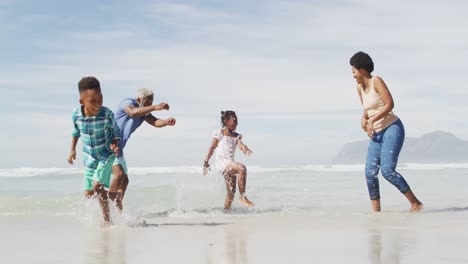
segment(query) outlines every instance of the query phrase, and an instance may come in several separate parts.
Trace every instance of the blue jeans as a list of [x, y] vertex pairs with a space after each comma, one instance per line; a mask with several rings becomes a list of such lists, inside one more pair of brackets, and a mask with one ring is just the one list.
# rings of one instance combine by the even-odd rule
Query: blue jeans
[[397, 120], [387, 128], [375, 134], [373, 138], [369, 141], [368, 149], [365, 172], [368, 189], [371, 200], [375, 200], [380, 199], [380, 195], [378, 175], [380, 168], [384, 178], [396, 187], [400, 192], [405, 193], [411, 189], [403, 177], [395, 170], [397, 165], [399, 154], [404, 142], [405, 136], [404, 126], [400, 120]]

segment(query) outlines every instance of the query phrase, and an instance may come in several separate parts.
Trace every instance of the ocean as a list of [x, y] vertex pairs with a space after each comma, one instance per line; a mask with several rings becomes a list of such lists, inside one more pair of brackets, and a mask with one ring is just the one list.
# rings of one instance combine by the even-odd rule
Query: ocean
[[382, 213], [372, 213], [363, 174], [363, 165], [315, 165], [279, 168], [248, 166], [247, 196], [257, 205], [253, 208], [242, 207], [236, 195], [230, 215], [223, 212], [225, 186], [221, 176], [214, 174], [203, 176], [199, 167], [154, 167], [129, 169], [130, 184], [124, 201], [124, 212], [119, 214], [112, 205], [113, 227], [101, 228], [101, 214], [96, 200], [84, 198], [82, 192], [82, 170], [78, 168], [34, 168], [0, 169], [0, 263], [135, 263], [139, 262], [188, 263], [277, 263], [291, 262], [302, 263], [399, 263], [468, 263], [465, 247], [468, 243], [468, 164], [408, 164], [399, 167], [399, 172], [404, 176], [416, 195], [425, 205], [421, 213], [409, 213], [409, 204], [401, 193], [380, 176]]

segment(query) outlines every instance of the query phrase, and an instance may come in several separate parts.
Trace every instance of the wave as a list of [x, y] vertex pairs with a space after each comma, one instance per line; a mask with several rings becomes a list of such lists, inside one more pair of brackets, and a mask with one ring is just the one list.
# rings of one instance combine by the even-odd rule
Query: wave
[[82, 169], [78, 168], [35, 168], [25, 167], [23, 168], [1, 169], [0, 170], [0, 177], [21, 177], [44, 176], [63, 175], [72, 174], [77, 174], [82, 173]]
[[[310, 165], [284, 167], [277, 167], [247, 166], [250, 173], [266, 173], [289, 172], [356, 172], [363, 171], [364, 167], [364, 164], [316, 164]], [[0, 177], [26, 177], [41, 176], [78, 175], [83, 173], [83, 168], [37, 168], [25, 167], [23, 168], [0, 169]], [[139, 175], [170, 174], [202, 174], [202, 168], [198, 166], [174, 166], [170, 167], [129, 167], [129, 175]], [[399, 170], [417, 170], [430, 171], [450, 169], [468, 169], [468, 163], [455, 163], [433, 164], [413, 163], [411, 164], [400, 164], [398, 167]]]

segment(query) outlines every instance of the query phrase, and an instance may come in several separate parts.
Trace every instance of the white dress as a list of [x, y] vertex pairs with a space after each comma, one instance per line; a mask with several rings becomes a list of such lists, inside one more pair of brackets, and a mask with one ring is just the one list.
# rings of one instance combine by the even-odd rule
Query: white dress
[[216, 149], [215, 158], [215, 167], [218, 172], [222, 174], [225, 170], [228, 164], [232, 161], [234, 161], [235, 153], [238, 141], [243, 137], [240, 133], [237, 137], [225, 136], [223, 133], [222, 129], [218, 129], [213, 132], [213, 138], [218, 139], [218, 145]]

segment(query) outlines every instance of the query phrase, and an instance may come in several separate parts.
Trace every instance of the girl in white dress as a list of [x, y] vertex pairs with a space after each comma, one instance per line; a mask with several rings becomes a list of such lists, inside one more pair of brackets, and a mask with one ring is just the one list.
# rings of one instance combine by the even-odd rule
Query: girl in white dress
[[240, 201], [246, 206], [255, 206], [245, 195], [247, 172], [246, 166], [234, 160], [234, 158], [237, 145], [241, 151], [248, 156], [253, 152], [242, 142], [242, 135], [236, 132], [235, 132], [238, 122], [237, 116], [234, 111], [221, 111], [221, 121], [223, 128], [214, 131], [212, 142], [209, 148], [208, 153], [204, 161], [203, 170], [203, 174], [206, 175], [210, 167], [209, 165], [209, 161], [216, 148], [215, 161], [215, 166], [217, 171], [223, 175], [226, 184], [227, 192], [224, 208], [226, 211], [230, 209], [236, 189], [236, 178], [238, 184], [240, 195]]

